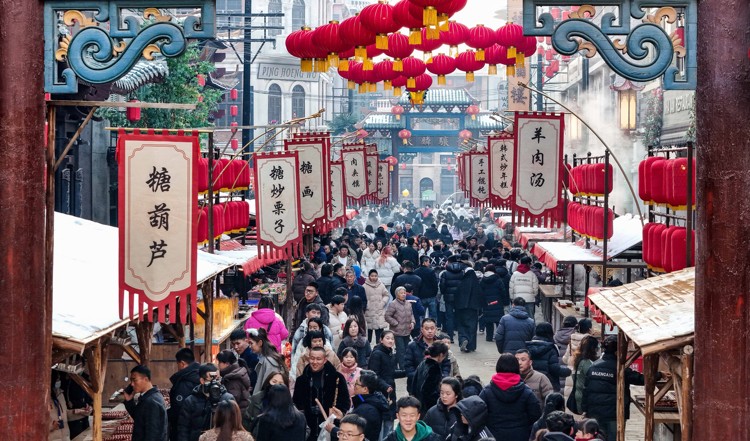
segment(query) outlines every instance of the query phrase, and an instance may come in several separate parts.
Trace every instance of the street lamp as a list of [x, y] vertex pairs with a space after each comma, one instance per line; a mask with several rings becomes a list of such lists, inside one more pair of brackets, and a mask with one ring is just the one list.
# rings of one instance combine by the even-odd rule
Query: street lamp
[[619, 102], [620, 124], [620, 129], [631, 131], [636, 129], [636, 123], [637, 105], [636, 103], [637, 91], [633, 89], [619, 91]]

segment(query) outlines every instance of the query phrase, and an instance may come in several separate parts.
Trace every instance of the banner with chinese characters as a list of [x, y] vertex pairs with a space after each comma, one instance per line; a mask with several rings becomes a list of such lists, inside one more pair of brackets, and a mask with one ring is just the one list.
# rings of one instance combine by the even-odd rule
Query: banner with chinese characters
[[389, 204], [390, 190], [390, 173], [389, 169], [390, 165], [385, 161], [378, 161], [377, 201], [378, 202], [385, 205]]
[[343, 169], [345, 182], [345, 189], [347, 200], [347, 205], [353, 205], [365, 203], [368, 193], [368, 184], [366, 166], [366, 150], [363, 146], [359, 148], [349, 147], [342, 150]]
[[542, 225], [548, 227], [557, 227], [561, 224], [564, 200], [562, 196], [564, 119], [562, 114], [519, 112], [515, 116], [516, 149], [514, 191], [514, 222], [518, 225]]
[[188, 302], [194, 319], [196, 303], [198, 161], [200, 157], [198, 137], [186, 135], [127, 134], [120, 130], [117, 151], [119, 166], [119, 309], [121, 318], [125, 317], [124, 306], [127, 295], [130, 317], [150, 321], [156, 308], [159, 322], [167, 322], [166, 309], [170, 310], [169, 321], [186, 323]]
[[366, 168], [368, 192], [368, 196], [367, 200], [372, 203], [377, 201], [378, 193], [377, 177], [378, 173], [378, 156], [376, 150], [374, 153], [370, 152], [366, 152]]
[[302, 255], [302, 232], [300, 194], [299, 166], [298, 151], [291, 152], [259, 153], [254, 154], [255, 170], [257, 242], [260, 258], [268, 258], [283, 259]]
[[[531, 93], [529, 89], [519, 86], [518, 83], [521, 82], [525, 84], [529, 84], [531, 77], [529, 66], [531, 62], [531, 58], [527, 58], [523, 66], [515, 67], [513, 75], [507, 75], [507, 83], [508, 103], [507, 110], [512, 111], [529, 111], [531, 108]], [[523, 0], [508, 0], [507, 5], [507, 21], [515, 23], [523, 23]]]
[[346, 207], [345, 198], [346, 198], [344, 182], [344, 169], [342, 161], [333, 161], [329, 164], [330, 176], [330, 189], [329, 212], [328, 220], [329, 228], [342, 227], [346, 220]]
[[329, 153], [328, 144], [325, 138], [298, 138], [290, 140], [285, 140], [284, 144], [287, 151], [298, 151], [299, 167], [299, 177], [301, 218], [304, 226], [312, 228], [319, 228], [327, 221], [326, 202], [328, 198], [329, 186], [325, 177], [329, 175], [328, 171]]
[[499, 136], [490, 136], [488, 139], [488, 147], [490, 162], [490, 200], [492, 205], [497, 208], [510, 208], [512, 202], [514, 169], [515, 145], [514, 136], [506, 132], [502, 132]]
[[470, 202], [473, 207], [487, 207], [489, 204], [490, 174], [489, 169], [489, 155], [485, 152], [472, 152], [470, 155], [470, 169], [471, 183]]

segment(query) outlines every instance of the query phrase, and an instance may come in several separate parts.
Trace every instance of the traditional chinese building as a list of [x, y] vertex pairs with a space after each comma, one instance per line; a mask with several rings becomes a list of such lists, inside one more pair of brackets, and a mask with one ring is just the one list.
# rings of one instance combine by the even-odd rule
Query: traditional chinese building
[[[432, 205], [442, 202], [457, 191], [457, 180], [455, 155], [463, 149], [467, 149], [476, 142], [486, 146], [486, 138], [491, 132], [503, 130], [506, 126], [498, 119], [494, 119], [490, 112], [481, 112], [473, 117], [466, 114], [468, 107], [477, 105], [481, 102], [475, 98], [465, 88], [435, 88], [428, 91], [423, 106], [412, 106], [406, 94], [396, 102], [405, 109], [400, 118], [388, 111], [373, 112], [362, 121], [362, 127], [371, 134], [371, 139], [378, 144], [381, 157], [394, 156], [400, 160], [392, 175], [392, 197], [404, 201], [408, 200], [417, 205]], [[399, 132], [408, 131], [408, 138], [399, 137]], [[405, 198], [400, 194], [406, 189], [411, 196]], [[471, 134], [464, 132], [465, 140], [460, 138], [461, 132], [468, 130]]]

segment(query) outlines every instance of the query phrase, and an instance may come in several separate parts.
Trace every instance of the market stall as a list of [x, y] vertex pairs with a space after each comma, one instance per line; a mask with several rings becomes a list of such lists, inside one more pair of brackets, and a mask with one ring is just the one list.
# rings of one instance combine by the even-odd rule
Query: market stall
[[571, 239], [571, 232], [569, 228], [565, 231], [562, 229], [554, 229], [535, 227], [522, 227], [520, 226], [515, 228], [514, 233], [514, 238], [515, 242], [520, 243], [524, 249], [529, 249], [539, 242], [562, 242]]
[[[693, 352], [695, 309], [695, 268], [688, 268], [683, 270], [614, 288], [606, 288], [590, 295], [588, 301], [593, 314], [606, 322], [618, 327], [618, 387], [621, 394], [629, 393], [634, 396], [635, 406], [645, 415], [645, 441], [654, 440], [655, 423], [666, 424], [673, 428], [674, 439], [688, 441], [692, 440], [692, 408]], [[625, 390], [625, 369], [640, 357], [643, 357], [644, 387]], [[618, 401], [618, 441], [625, 441], [625, 414], [624, 401], [621, 397]], [[668, 371], [670, 375], [666, 381], [657, 382], [658, 371]]]

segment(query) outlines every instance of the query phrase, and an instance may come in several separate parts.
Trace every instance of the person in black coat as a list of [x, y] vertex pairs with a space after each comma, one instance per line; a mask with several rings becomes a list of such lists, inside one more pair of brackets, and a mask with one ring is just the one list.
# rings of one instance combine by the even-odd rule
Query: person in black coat
[[168, 413], [170, 440], [177, 441], [177, 426], [178, 420], [182, 406], [185, 400], [191, 395], [194, 388], [200, 384], [200, 379], [199, 372], [200, 364], [196, 362], [193, 351], [188, 348], [183, 348], [178, 350], [175, 356], [179, 370], [170, 377], [170, 381], [172, 385], [169, 393], [170, 401], [170, 406]]
[[381, 341], [372, 351], [368, 365], [368, 369], [372, 371], [377, 375], [379, 382], [379, 389], [391, 402], [391, 407], [388, 416], [392, 423], [396, 410], [395, 406], [396, 400], [396, 379], [406, 377], [406, 371], [396, 369], [397, 363], [394, 351], [395, 343], [395, 338], [392, 331], [386, 329], [381, 336]]
[[[362, 417], [366, 421], [364, 432], [366, 440], [378, 440], [381, 431], [383, 420], [390, 417], [390, 410], [389, 405], [384, 395], [378, 391], [379, 385], [379, 380], [377, 376], [373, 371], [363, 369], [358, 380], [355, 384], [355, 394], [352, 398], [352, 409], [350, 413]], [[332, 440], [338, 439], [338, 428], [331, 429]]]
[[307, 424], [304, 414], [295, 408], [292, 402], [292, 398], [288, 388], [282, 384], [277, 384], [270, 387], [266, 393], [266, 406], [263, 413], [258, 416], [256, 428], [253, 433], [255, 441], [277, 441], [281, 440], [298, 441], [305, 441]]
[[[131, 370], [130, 374], [132, 393], [124, 392], [125, 404], [126, 409], [134, 421], [132, 435], [132, 439], [142, 441], [168, 441], [168, 423], [166, 406], [163, 397], [156, 387], [151, 383], [151, 372], [146, 366], [138, 365]], [[141, 395], [137, 403], [133, 400], [135, 393], [140, 393]]]
[[440, 237], [443, 242], [446, 246], [452, 244], [453, 241], [453, 237], [449, 231], [448, 227], [445, 223], [441, 228], [440, 233]]
[[533, 338], [535, 327], [533, 319], [530, 318], [528, 313], [525, 308], [525, 303], [524, 299], [520, 297], [516, 297], [513, 301], [513, 306], [508, 313], [501, 318], [495, 331], [494, 338], [499, 353], [510, 353], [514, 354], [517, 349], [526, 349], [526, 341]]
[[437, 402], [440, 395], [440, 384], [443, 378], [441, 367], [441, 363], [448, 357], [448, 346], [444, 343], [439, 341], [432, 344], [425, 352], [426, 357], [418, 366], [413, 379], [412, 386], [413, 395], [419, 400], [426, 409], [433, 407]]
[[418, 297], [420, 296], [422, 280], [414, 271], [414, 263], [418, 260], [412, 261], [408, 260], [404, 260], [402, 266], [404, 272], [394, 275], [392, 280], [390, 290], [391, 294], [395, 299], [395, 292], [398, 287], [406, 286], [407, 284], [411, 284], [413, 288], [412, 294]]
[[[333, 271], [333, 265], [326, 263], [321, 266], [320, 269], [321, 276], [315, 281], [317, 284], [318, 293], [325, 304], [330, 303], [330, 299], [333, 295], [333, 291], [332, 287], [334, 282], [332, 277]], [[303, 292], [304, 295], [304, 289]]]
[[320, 430], [320, 425], [325, 419], [316, 402], [318, 400], [326, 412], [335, 407], [343, 413], [349, 409], [351, 403], [346, 381], [342, 374], [336, 371], [332, 364], [326, 360], [326, 351], [320, 347], [315, 347], [310, 349], [309, 358], [309, 363], [304, 369], [302, 375], [298, 377], [295, 384], [293, 400], [296, 407], [304, 413], [310, 432], [308, 441], [316, 441]]
[[418, 251], [414, 247], [415, 242], [413, 237], [409, 237], [407, 240], [407, 245], [398, 247], [398, 253], [397, 260], [403, 267], [403, 262], [407, 260], [413, 263], [418, 262], [419, 258]]
[[560, 387], [560, 379], [569, 376], [571, 372], [567, 366], [561, 364], [559, 358], [559, 352], [556, 345], [553, 340], [553, 332], [551, 323], [541, 322], [536, 325], [535, 334], [531, 341], [526, 341], [526, 347], [532, 360], [534, 369], [538, 372], [545, 374], [550, 380], [555, 391], [559, 393]]
[[[485, 267], [484, 276], [480, 282], [480, 288], [483, 298], [483, 304], [482, 315], [480, 318], [479, 328], [485, 330], [485, 337], [486, 341], [493, 341], [494, 325], [499, 322], [503, 314], [503, 308], [502, 299], [505, 288], [499, 274], [497, 274], [495, 265], [490, 264]], [[507, 290], [504, 295], [507, 297]]]
[[529, 387], [521, 381], [519, 364], [514, 355], [506, 353], [500, 355], [496, 367], [496, 373], [492, 378], [490, 384], [485, 387], [479, 396], [487, 404], [488, 416], [488, 427], [496, 440], [511, 441], [529, 441], [531, 430], [534, 423], [542, 414], [538, 400]]
[[460, 348], [462, 352], [472, 352], [476, 350], [477, 344], [477, 329], [479, 313], [485, 305], [480, 287], [479, 280], [473, 268], [466, 266], [460, 286], [460, 295], [456, 297], [454, 303], [456, 323], [458, 334]]
[[346, 288], [348, 297], [347, 300], [346, 307], [349, 308], [354, 297], [359, 297], [362, 303], [363, 309], [366, 310], [367, 308], [367, 296], [363, 286], [356, 282], [356, 275], [353, 269], [347, 269], [345, 275], [345, 280], [346, 284], [344, 287]]
[[440, 398], [436, 404], [427, 411], [423, 418], [426, 424], [431, 427], [433, 431], [443, 439], [449, 434], [451, 428], [461, 416], [455, 407], [458, 402], [462, 399], [462, 389], [461, 384], [455, 377], [446, 377], [441, 381], [440, 390]]
[[[617, 404], [618, 400], [617, 385], [617, 336], [608, 336], [602, 345], [604, 353], [601, 359], [593, 363], [586, 375], [581, 411], [585, 413], [587, 417], [597, 419], [608, 439], [615, 439], [617, 423]], [[644, 379], [643, 375], [626, 367], [625, 372], [626, 391], [630, 385], [644, 385]], [[625, 393], [625, 420], [629, 419], [630, 401], [630, 395]], [[657, 372], [657, 380], [661, 378], [661, 374]]]
[[429, 315], [432, 319], [437, 317], [437, 306], [438, 280], [434, 270], [431, 266], [431, 258], [427, 256], [422, 256], [420, 259], [420, 266], [413, 273], [421, 278], [421, 285], [418, 293], [415, 293], [420, 299], [425, 308], [429, 311]]
[[[420, 336], [408, 344], [405, 356], [405, 369], [407, 376], [407, 392], [414, 394], [412, 387], [412, 381], [417, 369], [419, 365], [425, 357], [425, 352], [436, 340], [437, 325], [434, 319], [428, 318], [423, 320], [420, 329]], [[441, 363], [442, 373], [443, 377], [449, 376], [451, 371], [451, 363], [450, 359], [446, 357]]]
[[509, 294], [510, 290], [509, 286], [510, 282], [511, 275], [507, 267], [507, 262], [504, 260], [500, 260], [496, 266], [495, 271], [501, 279], [504, 289], [501, 293], [501, 302], [504, 309], [510, 306], [510, 298]]
[[455, 320], [454, 304], [459, 295], [463, 277], [464, 264], [460, 263], [458, 260], [461, 256], [454, 255], [449, 258], [446, 266], [446, 270], [440, 273], [439, 286], [445, 306], [445, 321], [443, 328], [443, 332], [447, 334], [453, 343]]
[[212, 417], [217, 404], [223, 400], [236, 401], [233, 397], [220, 382], [218, 378], [219, 370], [215, 365], [209, 363], [201, 366], [199, 370], [200, 382], [201, 384], [195, 387], [192, 393], [184, 402], [178, 419], [177, 430], [177, 440], [182, 441], [197, 441], [202, 433], [211, 428]]
[[488, 415], [486, 403], [476, 395], [465, 399], [458, 403], [456, 407], [461, 417], [452, 427], [448, 439], [451, 441], [477, 441], [481, 439], [491, 437], [490, 430], [486, 427]]
[[439, 238], [440, 238], [440, 234], [435, 224], [431, 224], [429, 228], [427, 228], [424, 234], [426, 238], [433, 242]]

